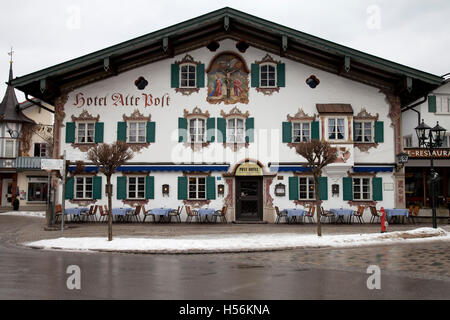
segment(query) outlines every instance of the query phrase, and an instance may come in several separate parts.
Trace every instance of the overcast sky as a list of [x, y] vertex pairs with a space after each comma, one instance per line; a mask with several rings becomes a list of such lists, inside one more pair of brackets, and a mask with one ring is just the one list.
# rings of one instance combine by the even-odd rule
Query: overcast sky
[[[450, 71], [450, 0], [346, 0], [336, 1], [314, 0], [276, 0], [272, 1], [236, 0], [196, 1], [176, 0], [156, 1], [134, 0], [121, 1], [83, 0], [15, 0], [13, 1], [2, 1], [0, 15], [1, 38], [0, 43], [0, 80], [0, 93], [2, 97], [6, 87], [4, 83], [8, 79], [9, 59], [8, 54], [12, 45], [14, 52], [14, 77], [22, 76], [42, 69], [175, 24], [227, 6], [349, 47], [440, 76]], [[17, 91], [18, 99], [23, 101], [23, 95]]]

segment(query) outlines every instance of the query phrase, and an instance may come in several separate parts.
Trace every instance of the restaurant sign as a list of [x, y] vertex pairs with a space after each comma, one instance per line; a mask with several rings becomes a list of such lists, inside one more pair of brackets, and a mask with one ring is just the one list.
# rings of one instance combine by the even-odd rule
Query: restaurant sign
[[[409, 149], [405, 149], [405, 152], [408, 154], [409, 158], [422, 159], [429, 159], [431, 158], [431, 154], [429, 150], [425, 149], [416, 148], [413, 148]], [[433, 158], [438, 159], [450, 159], [450, 149], [444, 149], [440, 148], [442, 149], [437, 149], [433, 151]]]
[[263, 174], [261, 167], [259, 167], [259, 165], [249, 162], [247, 162], [242, 164], [237, 168], [235, 176], [262, 176]]

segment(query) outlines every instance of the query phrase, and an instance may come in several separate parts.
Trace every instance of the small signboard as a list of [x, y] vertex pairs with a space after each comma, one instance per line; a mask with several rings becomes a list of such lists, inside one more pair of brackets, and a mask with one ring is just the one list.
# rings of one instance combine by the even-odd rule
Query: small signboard
[[41, 169], [44, 170], [62, 170], [63, 166], [63, 160], [57, 159], [41, 159]]
[[237, 168], [235, 176], [262, 176], [263, 174], [261, 167], [260, 168], [257, 164], [249, 162], [247, 162], [242, 164]]
[[78, 161], [87, 161], [87, 153], [80, 152], [74, 151], [66, 151], [66, 160], [73, 162]]

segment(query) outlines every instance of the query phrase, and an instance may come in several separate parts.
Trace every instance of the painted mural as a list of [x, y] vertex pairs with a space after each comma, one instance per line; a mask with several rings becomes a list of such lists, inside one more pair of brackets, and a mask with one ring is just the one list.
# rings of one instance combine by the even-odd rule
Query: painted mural
[[207, 71], [208, 77], [208, 92], [207, 101], [212, 104], [219, 104], [223, 102], [225, 104], [248, 103], [248, 93], [249, 89], [248, 84], [248, 77], [249, 71], [245, 63], [241, 57], [233, 53], [223, 53], [213, 59]]

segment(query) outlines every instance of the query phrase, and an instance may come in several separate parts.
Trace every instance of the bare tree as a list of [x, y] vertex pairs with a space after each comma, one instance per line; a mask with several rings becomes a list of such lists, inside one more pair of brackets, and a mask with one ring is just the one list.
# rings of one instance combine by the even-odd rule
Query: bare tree
[[133, 158], [133, 152], [129, 148], [125, 142], [118, 141], [112, 144], [100, 144], [92, 148], [88, 151], [87, 158], [95, 164], [99, 169], [99, 171], [105, 175], [107, 180], [108, 211], [108, 241], [112, 241], [112, 192], [111, 177], [117, 170], [121, 166]]
[[322, 236], [320, 219], [321, 217], [320, 207], [321, 205], [319, 197], [319, 179], [322, 175], [322, 169], [326, 166], [332, 163], [336, 160], [336, 149], [331, 147], [331, 146], [328, 142], [316, 140], [313, 140], [309, 142], [305, 142], [301, 143], [296, 146], [296, 152], [300, 155], [306, 159], [307, 163], [305, 167], [310, 169], [312, 173], [314, 178], [315, 188], [315, 196], [317, 219], [317, 232], [318, 236]]

